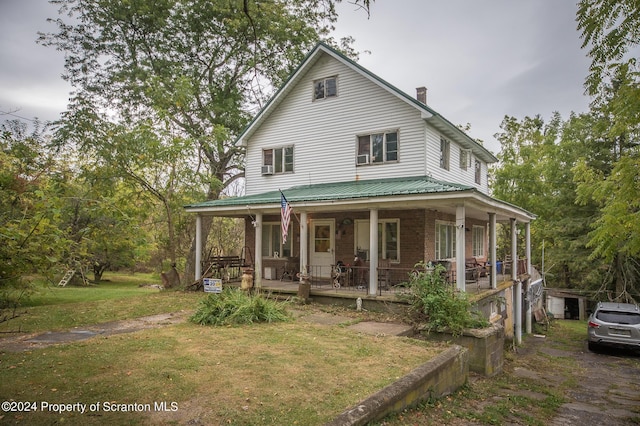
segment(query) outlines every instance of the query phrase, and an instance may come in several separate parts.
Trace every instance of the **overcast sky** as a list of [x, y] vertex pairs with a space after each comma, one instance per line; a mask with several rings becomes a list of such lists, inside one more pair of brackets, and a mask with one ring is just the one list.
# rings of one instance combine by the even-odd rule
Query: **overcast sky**
[[[583, 84], [590, 62], [581, 48], [575, 20], [576, 0], [376, 0], [372, 6], [370, 18], [346, 1], [339, 8], [340, 15], [335, 36], [351, 35], [356, 39], [355, 48], [361, 52], [360, 64], [398, 88], [414, 96], [416, 87], [427, 86], [429, 106], [456, 124], [471, 124], [470, 136], [485, 140], [485, 146], [496, 154], [500, 147], [494, 137], [505, 114], [517, 117], [540, 114], [547, 120], [557, 110], [566, 118], [571, 111], [584, 112], [588, 107], [588, 98], [584, 96]], [[70, 88], [61, 78], [63, 70], [63, 53], [36, 44], [37, 31], [54, 31], [56, 26], [45, 21], [47, 17], [57, 18], [57, 9], [44, 0], [0, 0], [0, 122], [16, 116], [3, 114], [9, 112], [27, 119], [55, 120], [66, 107]]]

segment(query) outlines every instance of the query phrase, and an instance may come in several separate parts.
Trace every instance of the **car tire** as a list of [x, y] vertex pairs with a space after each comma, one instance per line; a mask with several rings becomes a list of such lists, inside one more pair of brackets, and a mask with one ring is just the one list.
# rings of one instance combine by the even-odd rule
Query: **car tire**
[[599, 345], [598, 345], [594, 342], [589, 341], [588, 344], [588, 349], [593, 352], [597, 352], [598, 348], [599, 350]]

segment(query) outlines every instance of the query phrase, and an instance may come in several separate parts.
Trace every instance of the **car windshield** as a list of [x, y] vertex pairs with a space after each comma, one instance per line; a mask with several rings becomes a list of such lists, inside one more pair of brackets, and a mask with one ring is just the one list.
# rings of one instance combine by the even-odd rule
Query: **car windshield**
[[634, 325], [640, 324], [640, 313], [628, 312], [622, 312], [602, 310], [596, 314], [596, 318], [604, 322], [621, 324]]

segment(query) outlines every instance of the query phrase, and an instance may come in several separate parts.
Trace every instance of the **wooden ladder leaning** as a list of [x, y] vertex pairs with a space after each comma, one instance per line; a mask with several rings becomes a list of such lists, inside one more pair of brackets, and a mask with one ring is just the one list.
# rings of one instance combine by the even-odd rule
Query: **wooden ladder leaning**
[[73, 277], [76, 273], [76, 271], [75, 269], [71, 269], [69, 270], [68, 270], [60, 281], [58, 285], [59, 286], [66, 286], [66, 285]]

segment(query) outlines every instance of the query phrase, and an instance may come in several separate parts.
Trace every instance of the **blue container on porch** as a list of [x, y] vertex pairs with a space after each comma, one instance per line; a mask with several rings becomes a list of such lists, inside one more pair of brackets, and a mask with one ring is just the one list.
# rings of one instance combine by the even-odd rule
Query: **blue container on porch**
[[504, 262], [498, 261], [497, 260], [496, 265], [497, 274], [502, 274], [502, 263]]

